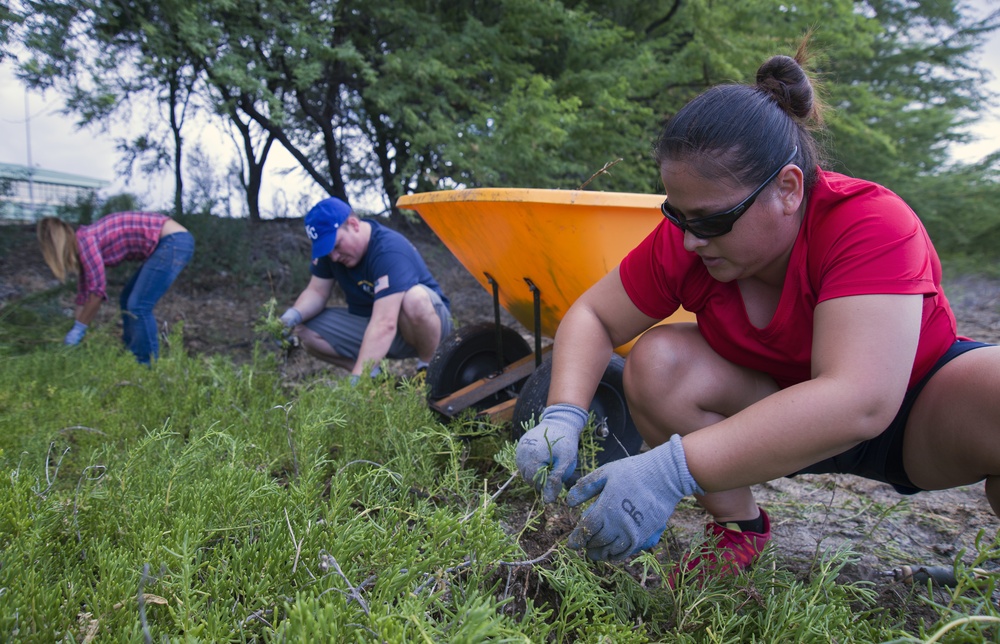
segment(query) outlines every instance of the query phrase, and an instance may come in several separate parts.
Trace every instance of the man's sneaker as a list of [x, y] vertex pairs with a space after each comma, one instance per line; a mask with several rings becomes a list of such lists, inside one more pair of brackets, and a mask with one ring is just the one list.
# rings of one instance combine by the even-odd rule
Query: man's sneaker
[[757, 560], [771, 536], [769, 516], [761, 507], [760, 511], [763, 522], [763, 531], [759, 533], [743, 531], [734, 523], [720, 524], [713, 521], [706, 526], [706, 540], [694, 556], [687, 555], [669, 577], [668, 582], [672, 589], [679, 578], [693, 573], [697, 578], [735, 576], [741, 571], [749, 567]]

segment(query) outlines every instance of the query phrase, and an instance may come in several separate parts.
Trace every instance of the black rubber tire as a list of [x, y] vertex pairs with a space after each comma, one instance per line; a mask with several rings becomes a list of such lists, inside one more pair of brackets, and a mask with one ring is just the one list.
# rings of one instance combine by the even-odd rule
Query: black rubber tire
[[[615, 353], [606, 368], [589, 408], [599, 423], [604, 422], [609, 433], [603, 438], [599, 434], [596, 438], [602, 448], [597, 457], [599, 465], [639, 453], [643, 441], [636, 428], [627, 406], [622, 379], [626, 360]], [[525, 426], [533, 426], [546, 405], [551, 377], [551, 361], [547, 361], [534, 371], [521, 388], [514, 410], [512, 422], [515, 437], [520, 437], [525, 432]]]
[[[465, 326], [452, 332], [440, 345], [427, 369], [426, 380], [429, 387], [429, 399], [435, 400], [445, 397], [497, 371], [496, 327], [494, 323], [485, 322]], [[515, 330], [506, 326], [501, 326], [504, 367], [531, 354], [532, 350], [527, 341]], [[484, 409], [512, 398], [508, 392], [499, 392], [475, 405], [475, 409]], [[516, 383], [516, 389], [524, 383]]]

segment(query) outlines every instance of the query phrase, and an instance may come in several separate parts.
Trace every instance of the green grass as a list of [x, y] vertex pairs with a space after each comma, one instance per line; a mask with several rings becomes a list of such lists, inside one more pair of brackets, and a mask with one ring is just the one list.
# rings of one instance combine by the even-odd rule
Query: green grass
[[[885, 606], [870, 582], [840, 583], [839, 574], [857, 556], [848, 551], [820, 552], [806, 576], [783, 569], [771, 550], [751, 574], [732, 580], [668, 589], [662, 582], [667, 573], [655, 552], [642, 554], [629, 568], [589, 562], [559, 543], [549, 555], [531, 560], [518, 543], [538, 525], [540, 509], [527, 485], [512, 476], [513, 447], [502, 430], [466, 417], [444, 426], [428, 411], [420, 382], [378, 378], [351, 388], [345, 381], [314, 380], [291, 386], [283, 382], [274, 355], [261, 348], [247, 365], [184, 353], [178, 327], [166, 343], [162, 357], [151, 369], [138, 365], [109, 330], [97, 327], [79, 347], [63, 348], [41, 297], [0, 319], [0, 641], [103, 641], [353, 641], [818, 642], [928, 641], [946, 628], [942, 642], [998, 640], [994, 579], [977, 582], [963, 568], [960, 589], [913, 589], [901, 606]], [[996, 560], [999, 545], [983, 536], [976, 563]], [[513, 520], [513, 509], [528, 506], [531, 520]], [[910, 609], [933, 617], [909, 620]]]

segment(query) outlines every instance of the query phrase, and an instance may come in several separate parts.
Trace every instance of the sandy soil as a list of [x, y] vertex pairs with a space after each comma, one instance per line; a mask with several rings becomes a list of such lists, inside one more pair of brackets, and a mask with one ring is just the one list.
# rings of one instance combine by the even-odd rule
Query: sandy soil
[[[877, 580], [887, 603], [905, 591], [874, 573], [905, 563], [938, 564], [951, 562], [961, 550], [973, 551], [977, 532], [986, 530], [987, 544], [996, 533], [998, 522], [984, 498], [981, 485], [904, 497], [895, 493], [889, 486], [854, 477], [826, 475], [777, 480], [754, 488], [760, 504], [768, 509], [773, 521], [774, 547], [778, 564], [806, 574], [819, 552], [848, 546], [862, 556], [847, 572], [850, 578]], [[157, 317], [165, 330], [183, 320], [185, 344], [190, 351], [228, 354], [238, 361], [247, 359], [255, 338], [253, 327], [261, 312], [260, 306], [275, 294], [280, 310], [291, 303], [297, 293], [289, 279], [289, 266], [272, 266], [255, 286], [236, 288], [226, 274], [183, 275], [158, 306]], [[404, 231], [418, 246], [451, 299], [458, 326], [493, 320], [492, 298], [427, 229], [407, 227]], [[2, 226], [0, 234], [14, 236], [15, 243], [0, 246], [9, 250], [0, 256], [0, 306], [9, 305], [24, 297], [57, 286], [39, 254], [31, 226]], [[955, 311], [960, 333], [979, 340], [1000, 343], [1000, 281], [965, 276], [948, 279], [945, 287]], [[265, 257], [278, 257], [278, 248], [296, 251], [306, 263], [308, 246], [298, 220], [266, 222], [255, 239], [253, 253]], [[546, 509], [544, 525], [523, 544], [530, 555], [543, 553], [554, 540], [564, 538], [576, 520], [571, 511], [557, 505]], [[685, 502], [674, 515], [668, 534], [668, 552], [675, 554], [701, 532], [706, 516], [695, 505]], [[288, 378], [295, 380], [331, 369], [297, 350], [288, 354], [284, 367]], [[118, 324], [115, 299], [112, 306], [103, 306], [96, 324]], [[503, 322], [518, 329], [530, 341], [530, 334], [503, 311]], [[511, 521], [515, 526], [530, 509], [513, 507]], [[63, 297], [68, 329], [72, 306], [72, 294]], [[399, 363], [400, 374], [412, 370], [412, 364]], [[111, 284], [112, 299], [122, 286]], [[962, 558], [970, 562], [973, 552], [966, 552]], [[198, 254], [213, 250], [199, 247]], [[330, 375], [344, 375], [335, 368]]]

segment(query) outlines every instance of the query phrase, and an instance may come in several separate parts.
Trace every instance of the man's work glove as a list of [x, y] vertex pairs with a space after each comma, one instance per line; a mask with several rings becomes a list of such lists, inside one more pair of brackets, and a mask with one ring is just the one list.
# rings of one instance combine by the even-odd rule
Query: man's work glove
[[82, 340], [88, 327], [88, 325], [76, 320], [73, 326], [66, 335], [64, 339], [64, 344], [68, 346], [74, 346], [79, 344]]
[[302, 315], [294, 308], [288, 308], [279, 318], [282, 323], [285, 327], [290, 329], [302, 323]]
[[575, 549], [586, 548], [588, 558], [596, 560], [622, 560], [657, 543], [678, 501], [688, 494], [705, 494], [689, 472], [680, 436], [675, 434], [670, 441], [644, 453], [610, 462], [579, 480], [568, 493], [567, 502], [569, 506], [576, 506], [599, 494], [598, 498], [584, 513], [568, 540], [569, 547]]
[[[580, 407], [564, 403], [559, 403], [545, 408], [537, 425], [522, 436], [516, 448], [516, 465], [523, 479], [532, 483], [536, 489], [541, 489], [544, 503], [550, 503], [556, 500], [566, 480], [574, 473], [577, 463], [580, 434], [588, 419], [589, 413]], [[545, 466], [551, 466], [544, 483], [536, 477], [540, 471]]]

